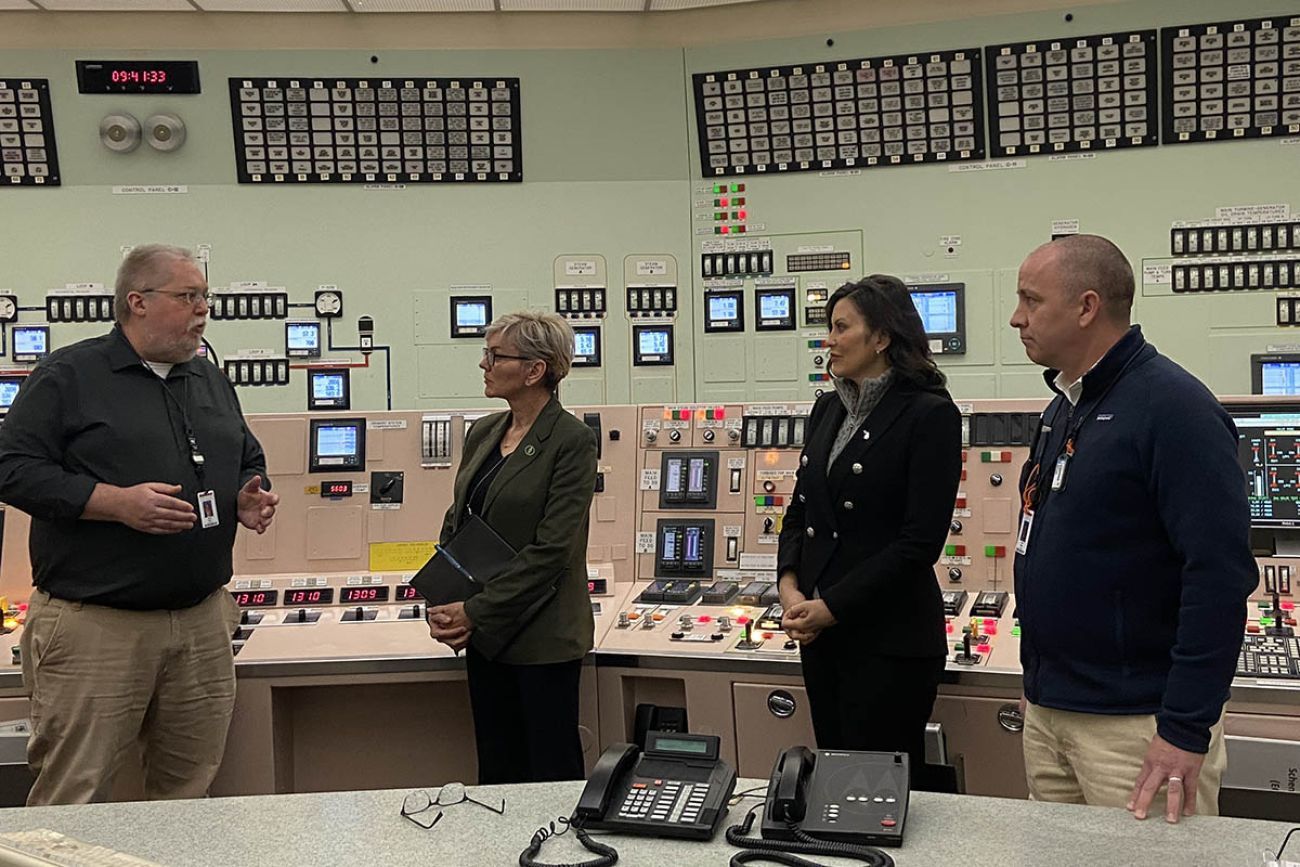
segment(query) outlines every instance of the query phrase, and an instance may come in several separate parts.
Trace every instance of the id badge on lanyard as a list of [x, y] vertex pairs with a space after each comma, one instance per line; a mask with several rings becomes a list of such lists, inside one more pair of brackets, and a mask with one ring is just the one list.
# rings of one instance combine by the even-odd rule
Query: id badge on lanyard
[[1054, 467], [1050, 488], [1054, 492], [1058, 492], [1064, 489], [1065, 485], [1068, 468], [1071, 457], [1069, 453], [1063, 453], [1058, 458]]
[[1020, 525], [1015, 548], [1017, 554], [1024, 555], [1027, 553], [1027, 549], [1034, 519], [1034, 510], [1025, 508], [1022, 512]]

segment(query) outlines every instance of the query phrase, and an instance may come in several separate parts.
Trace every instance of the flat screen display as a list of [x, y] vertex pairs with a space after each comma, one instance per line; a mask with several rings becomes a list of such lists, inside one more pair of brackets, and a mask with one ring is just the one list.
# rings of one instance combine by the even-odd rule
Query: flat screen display
[[287, 354], [292, 357], [318, 357], [321, 353], [321, 327], [319, 322], [286, 322], [286, 344]]
[[595, 354], [597, 349], [597, 341], [595, 332], [575, 332], [575, 356], [591, 356]]
[[790, 317], [790, 296], [784, 293], [779, 294], [759, 294], [759, 301], [760, 308], [759, 313], [761, 319], [784, 319]]
[[0, 409], [6, 410], [11, 407], [16, 397], [22, 382], [21, 378], [11, 377], [0, 378]]
[[456, 306], [456, 328], [483, 327], [487, 326], [487, 305], [483, 302], [458, 302]]
[[917, 292], [911, 293], [912, 300], [922, 321], [926, 333], [930, 335], [952, 334], [958, 330], [958, 300], [957, 293], [953, 291], [942, 291], [938, 292]]
[[317, 428], [317, 453], [320, 458], [335, 457], [352, 457], [358, 454], [358, 428], [352, 424], [342, 425], [322, 425]]
[[312, 374], [312, 389], [313, 397], [319, 401], [340, 399], [345, 395], [344, 382], [344, 375], [339, 373], [329, 374]]
[[638, 347], [641, 354], [659, 356], [666, 355], [669, 351], [669, 341], [667, 332], [663, 330], [648, 330], [643, 331], [639, 334]]
[[733, 295], [717, 295], [709, 298], [709, 308], [708, 312], [710, 319], [720, 321], [735, 321], [739, 316], [739, 306], [738, 299]]
[[1263, 362], [1261, 366], [1261, 389], [1259, 393], [1265, 395], [1288, 396], [1300, 395], [1300, 362]]
[[49, 330], [48, 326], [13, 326], [13, 357], [15, 361], [35, 361], [49, 353]]
[[1252, 526], [1261, 528], [1300, 527], [1300, 408], [1228, 406], [1238, 431], [1238, 457], [1246, 477], [1249, 509]]

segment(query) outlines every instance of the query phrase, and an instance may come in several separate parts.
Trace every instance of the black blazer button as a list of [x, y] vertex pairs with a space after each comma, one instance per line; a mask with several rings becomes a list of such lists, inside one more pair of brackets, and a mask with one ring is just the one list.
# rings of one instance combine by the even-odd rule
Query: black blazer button
[[815, 537], [815, 528], [811, 527], [806, 528], [806, 533], [807, 537], [811, 538]]
[[851, 469], [854, 474], [861, 474], [863, 470], [862, 463], [853, 463]]
[[851, 511], [854, 507], [854, 502], [846, 500], [843, 505], [844, 509]]

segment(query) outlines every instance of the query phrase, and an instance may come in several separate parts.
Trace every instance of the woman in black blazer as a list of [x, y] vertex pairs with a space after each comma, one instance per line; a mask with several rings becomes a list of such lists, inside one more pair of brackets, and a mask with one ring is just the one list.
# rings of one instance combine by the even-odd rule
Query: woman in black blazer
[[945, 664], [947, 643], [941, 593], [933, 570], [949, 530], [961, 468], [961, 417], [930, 354], [923, 325], [905, 286], [895, 277], [875, 275], [839, 288], [827, 302], [828, 346], [834, 389], [822, 395], [813, 407], [794, 494], [784, 519], [779, 546], [779, 589], [784, 611], [783, 627], [799, 644], [818, 748], [909, 752], [914, 783], [924, 762], [924, 733]]

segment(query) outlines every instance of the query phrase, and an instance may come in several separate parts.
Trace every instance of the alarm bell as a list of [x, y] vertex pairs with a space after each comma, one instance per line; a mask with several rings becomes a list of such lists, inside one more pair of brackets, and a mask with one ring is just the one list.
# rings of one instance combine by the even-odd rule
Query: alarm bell
[[102, 119], [99, 126], [99, 135], [101, 143], [110, 150], [120, 153], [128, 153], [136, 149], [140, 144], [142, 135], [141, 126], [138, 120], [129, 114], [109, 114]]
[[186, 128], [184, 123], [177, 115], [161, 113], [149, 117], [145, 122], [145, 132], [148, 143], [156, 150], [166, 152], [177, 150], [182, 146], [186, 138]]

